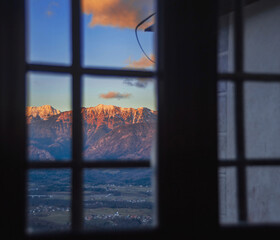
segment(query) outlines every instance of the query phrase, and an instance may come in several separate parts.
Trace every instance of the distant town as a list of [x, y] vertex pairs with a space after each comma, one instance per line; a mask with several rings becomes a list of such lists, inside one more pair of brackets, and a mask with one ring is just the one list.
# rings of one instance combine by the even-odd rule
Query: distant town
[[[130, 172], [117, 171], [113, 171], [97, 174], [93, 169], [93, 173], [89, 172], [86, 177], [90, 178], [91, 174], [102, 179], [105, 184], [93, 184], [91, 179], [85, 181], [84, 190], [84, 200], [83, 204], [84, 224], [84, 229], [121, 228], [136, 228], [151, 227], [153, 223], [154, 202], [151, 184], [147, 179], [151, 173], [143, 170], [137, 170], [138, 177], [134, 179], [130, 179], [132, 184], [124, 184], [128, 180], [124, 177]], [[43, 231], [66, 231], [70, 229], [71, 223], [71, 193], [69, 183], [67, 184], [69, 177], [68, 172], [57, 174], [58, 170], [54, 170], [50, 173], [47, 171], [41, 170], [32, 172], [29, 183], [28, 193], [28, 228], [30, 232]], [[111, 182], [119, 178], [120, 185]], [[136, 171], [129, 173], [135, 176]]]

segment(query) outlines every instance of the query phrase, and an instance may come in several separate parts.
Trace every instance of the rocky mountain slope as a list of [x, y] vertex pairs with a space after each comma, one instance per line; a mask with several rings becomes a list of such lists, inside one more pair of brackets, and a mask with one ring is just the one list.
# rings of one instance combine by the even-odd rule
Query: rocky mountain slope
[[50, 117], [55, 115], [60, 114], [60, 111], [53, 108], [52, 106], [48, 105], [43, 105], [45, 106], [35, 107], [30, 106], [26, 107], [26, 112], [27, 122], [29, 123], [34, 120], [37, 119], [47, 120]]
[[[89, 160], [104, 159], [149, 159], [150, 155], [153, 138], [155, 134], [155, 125], [157, 117], [157, 112], [143, 107], [137, 109], [131, 108], [124, 108], [111, 105], [100, 105], [88, 108], [82, 108], [83, 136], [84, 158]], [[72, 122], [72, 111], [61, 112], [48, 105], [38, 107], [27, 107], [26, 112], [26, 116], [28, 125], [29, 147], [28, 151], [30, 160], [62, 160], [71, 159], [71, 144]]]

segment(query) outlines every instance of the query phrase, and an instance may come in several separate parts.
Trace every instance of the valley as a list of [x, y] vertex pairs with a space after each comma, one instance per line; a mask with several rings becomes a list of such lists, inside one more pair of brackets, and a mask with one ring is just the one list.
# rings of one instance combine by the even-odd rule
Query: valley
[[[88, 169], [83, 171], [83, 225], [85, 229], [121, 229], [149, 227], [153, 226], [154, 198], [152, 185], [153, 171], [149, 168], [140, 169]], [[84, 161], [101, 160], [150, 160], [156, 129], [157, 112], [146, 108], [123, 108], [111, 105], [100, 105], [93, 107], [81, 109], [83, 136], [83, 157]], [[68, 231], [71, 227], [71, 171], [66, 169], [52, 169], [48, 170], [30, 170], [28, 176], [28, 228], [29, 232], [46, 231]], [[48, 105], [37, 107], [27, 107], [26, 114], [28, 133], [28, 160], [33, 161], [69, 161], [72, 157], [72, 111], [62, 112]]]
[[[134, 228], [151, 227], [153, 223], [154, 206], [153, 205], [154, 199], [153, 195], [151, 178], [153, 173], [147, 169], [119, 169], [117, 170], [85, 170], [84, 175], [83, 200], [83, 225], [85, 229], [95, 229]], [[66, 231], [70, 229], [71, 223], [71, 191], [70, 182], [71, 173], [67, 170], [33, 170], [29, 173], [28, 196], [28, 223], [30, 232], [47, 231]]]

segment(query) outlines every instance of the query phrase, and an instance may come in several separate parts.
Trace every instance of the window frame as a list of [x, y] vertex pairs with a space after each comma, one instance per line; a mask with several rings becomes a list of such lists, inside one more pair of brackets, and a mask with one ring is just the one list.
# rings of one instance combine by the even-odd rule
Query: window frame
[[280, 166], [280, 162], [279, 159], [266, 159], [265, 157], [256, 159], [246, 158], [245, 151], [244, 106], [244, 83], [249, 82], [280, 82], [280, 74], [260, 73], [247, 73], [244, 69], [244, 29], [243, 8], [248, 4], [257, 2], [259, 0], [237, 0], [230, 2], [232, 7], [229, 11], [234, 12], [233, 21], [233, 32], [234, 37], [233, 42], [234, 47], [233, 54], [234, 68], [232, 73], [218, 73], [218, 82], [228, 81], [235, 84], [234, 91], [234, 115], [235, 113], [234, 126], [236, 135], [235, 139], [236, 153], [236, 160], [219, 159], [218, 164], [218, 169], [223, 168], [236, 168], [237, 202], [237, 224], [222, 224], [219, 229], [219, 233], [222, 239], [230, 235], [230, 239], [234, 239], [239, 236], [253, 236], [264, 237], [268, 234], [279, 234], [280, 230], [280, 223], [274, 224], [248, 224], [247, 187], [247, 177], [246, 168], [254, 166], [262, 167], [266, 166], [275, 167]]
[[[1, 2], [1, 33], [7, 37], [7, 41], [1, 42], [1, 49], [5, 58], [1, 58], [1, 88], [5, 90], [1, 99], [1, 108], [8, 120], [3, 122], [1, 129], [1, 142], [6, 142], [1, 150], [4, 156], [10, 156], [1, 163], [4, 167], [1, 171], [1, 180], [14, 179], [2, 192], [6, 197], [1, 200], [1, 204], [9, 207], [2, 213], [5, 220], [3, 234], [7, 233], [14, 239], [90, 239], [94, 238], [109, 239], [113, 237], [119, 239], [144, 238], [151, 239], [158, 237], [191, 236], [195, 234], [197, 237], [220, 233], [218, 226], [217, 151], [217, 128], [216, 85], [217, 81], [216, 62], [217, 53], [216, 49], [217, 13], [218, 5], [216, 0], [205, 3], [203, 9], [200, 2], [195, 0], [185, 1], [157, 0], [158, 8], [157, 66], [159, 115], [158, 120], [158, 141], [157, 146], [158, 160], [158, 214], [159, 224], [157, 228], [150, 231], [111, 232], [82, 233], [77, 232], [39, 236], [29, 236], [25, 235], [26, 181], [26, 169], [50, 167], [40, 163], [32, 163], [32, 167], [25, 159], [26, 153], [25, 98], [25, 74], [27, 70], [54, 72], [71, 72], [69, 67], [43, 66], [34, 64], [26, 65], [25, 61], [24, 0], [7, 0]], [[106, 72], [102, 69], [84, 69], [88, 74], [123, 76], [124, 71], [116, 70]], [[149, 73], [138, 71], [125, 70], [125, 76], [140, 75], [144, 77], [150, 77]], [[81, 92], [74, 89], [77, 100], [73, 105], [73, 111], [79, 111]], [[72, 163], [78, 166], [75, 184], [81, 185], [80, 162]], [[103, 163], [87, 163], [89, 167], [104, 167]], [[183, 29], [187, 29], [192, 34], [192, 38], [185, 36]], [[58, 163], [55, 168], [65, 168], [64, 163]], [[80, 122], [80, 117], [74, 117], [73, 122]], [[81, 26], [72, 26], [75, 33]], [[13, 144], [19, 145], [17, 151], [12, 148]], [[75, 0], [71, 8], [79, 7]], [[76, 38], [72, 47], [79, 45]], [[77, 149], [75, 154], [79, 154], [82, 149]], [[14, 81], [8, 81], [7, 76], [11, 77]], [[189, 193], [185, 199], [186, 188]], [[72, 19], [78, 19], [76, 14]], [[177, 113], [183, 110], [182, 115]], [[77, 130], [73, 130], [73, 136]], [[75, 128], [79, 129], [78, 123]]]
[[[93, 229], [92, 231], [84, 230], [83, 227], [84, 220], [83, 219], [83, 171], [87, 169], [140, 168], [153, 168], [149, 160], [127, 160], [123, 161], [115, 160], [105, 161], [101, 160], [89, 162], [82, 159], [82, 118], [81, 109], [82, 105], [81, 101], [82, 97], [82, 75], [95, 76], [103, 76], [114, 77], [119, 76], [126, 77], [149, 78], [156, 77], [156, 71], [145, 71], [131, 70], [107, 68], [83, 67], [81, 63], [81, 41], [82, 37], [81, 18], [81, 0], [72, 0], [70, 3], [72, 25], [72, 34], [71, 38], [72, 42], [72, 64], [69, 66], [62, 66], [55, 64], [46, 64], [26, 63], [25, 74], [29, 72], [52, 73], [61, 73], [70, 74], [72, 77], [72, 107], [73, 111], [72, 140], [72, 158], [70, 161], [60, 162], [56, 162], [42, 161], [38, 162], [25, 160], [25, 175], [27, 175], [28, 170], [51, 169], [69, 169], [72, 173], [71, 186], [72, 190], [71, 199], [71, 228], [69, 232], [62, 233], [62, 235], [77, 234], [84, 234], [86, 233], [94, 235], [98, 232], [104, 234], [109, 233], [113, 230], [108, 229], [108, 230]], [[37, 233], [27, 234], [29, 238], [40, 238], [48, 233]], [[49, 235], [55, 235], [58, 233], [52, 233]], [[128, 229], [128, 232], [133, 231]]]

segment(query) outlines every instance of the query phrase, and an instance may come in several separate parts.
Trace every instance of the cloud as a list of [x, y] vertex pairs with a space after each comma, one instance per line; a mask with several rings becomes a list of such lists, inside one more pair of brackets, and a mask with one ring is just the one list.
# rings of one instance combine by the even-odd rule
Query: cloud
[[[144, 56], [139, 59], [140, 60], [131, 61], [131, 59], [128, 60], [128, 66], [127, 64], [126, 68], [132, 68], [141, 69], [150, 67], [154, 65], [154, 63], [149, 60], [146, 56]], [[123, 83], [129, 86], [140, 87], [138, 88], [143, 88], [147, 87], [148, 83], [153, 81], [153, 79], [151, 78], [140, 78], [134, 79], [128, 78], [123, 81]], [[154, 54], [150, 54], [149, 56], [154, 62], [155, 60], [155, 56]]]
[[105, 99], [116, 99], [120, 100], [121, 99], [128, 98], [132, 95], [130, 93], [126, 93], [122, 94], [118, 92], [115, 92], [111, 91], [105, 94], [100, 94], [99, 97]]
[[142, 56], [139, 60], [131, 61], [129, 58], [127, 67], [132, 68], [147, 68], [154, 65], [155, 60], [155, 58], [154, 54], [150, 54], [149, 57], [150, 59], [154, 61], [154, 62], [150, 61], [146, 56]]
[[149, 83], [153, 81], [153, 79], [151, 78], [138, 78], [136, 79], [126, 79], [122, 82], [125, 84], [129, 86], [137, 87], [142, 88], [146, 88], [148, 84]]
[[[89, 15], [91, 14], [92, 16], [89, 26], [92, 27], [99, 25], [104, 26], [108, 26], [124, 28], [130, 28], [134, 29], [137, 25], [140, 22], [154, 12], [153, 5], [153, 0], [82, 0], [82, 12]], [[148, 26], [142, 26], [143, 29]], [[148, 24], [151, 25], [151, 23]]]

